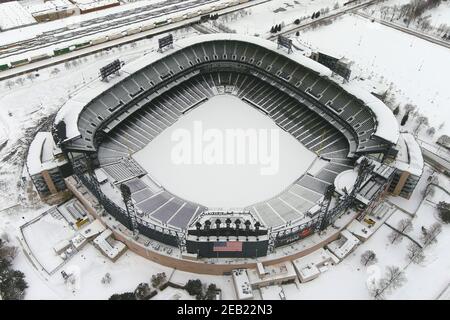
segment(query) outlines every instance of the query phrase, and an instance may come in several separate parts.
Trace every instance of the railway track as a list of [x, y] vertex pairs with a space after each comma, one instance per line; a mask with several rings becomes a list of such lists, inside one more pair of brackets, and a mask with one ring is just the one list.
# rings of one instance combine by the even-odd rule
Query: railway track
[[[205, 6], [207, 4], [223, 1], [221, 0], [196, 0], [192, 1], [168, 0], [149, 6], [145, 6], [139, 9], [134, 9], [109, 15], [80, 23], [76, 29], [70, 26], [54, 30], [48, 31], [32, 39], [8, 44], [0, 47], [0, 58], [5, 58], [22, 53], [51, 46], [57, 44], [81, 38], [127, 26], [164, 16], [170, 14], [174, 14], [183, 11]], [[151, 11], [143, 14], [142, 11]]]
[[[121, 37], [117, 39], [109, 40], [98, 44], [94, 44], [57, 56], [49, 56], [44, 59], [30, 62], [1, 71], [0, 68], [0, 80], [3, 80], [55, 65], [77, 58], [90, 55], [97, 52], [110, 48], [139, 40], [148, 37], [152, 37], [164, 33], [179, 29], [191, 25], [200, 21], [200, 16], [196, 14], [196, 16], [167, 24], [160, 27], [152, 28], [152, 29]], [[220, 15], [226, 14], [254, 6], [271, 1], [272, 0], [249, 0], [240, 4], [230, 5], [208, 13], [216, 13]], [[39, 48], [33, 47], [27, 51], [32, 51]], [[198, 0], [204, 5], [206, 3], [202, 0]], [[220, 0], [211, 0], [212, 3]]]

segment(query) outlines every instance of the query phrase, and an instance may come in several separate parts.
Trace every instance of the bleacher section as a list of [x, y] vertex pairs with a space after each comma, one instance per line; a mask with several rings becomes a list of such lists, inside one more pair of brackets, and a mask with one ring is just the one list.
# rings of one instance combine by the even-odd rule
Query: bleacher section
[[186, 228], [189, 222], [198, 214], [207, 208], [180, 199], [161, 189], [159, 192], [155, 193], [141, 180], [138, 178], [134, 178], [124, 183], [130, 187], [132, 197], [141, 217], [150, 217], [158, 221], [163, 224], [169, 224], [178, 228]]

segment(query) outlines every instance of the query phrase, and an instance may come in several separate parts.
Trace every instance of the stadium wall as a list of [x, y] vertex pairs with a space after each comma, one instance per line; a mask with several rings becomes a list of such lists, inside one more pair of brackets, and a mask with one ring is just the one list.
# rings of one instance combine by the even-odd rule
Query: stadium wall
[[[168, 267], [175, 268], [179, 270], [194, 273], [217, 275], [229, 274], [232, 270], [242, 268], [256, 268], [256, 262], [226, 264], [217, 262], [211, 263], [207, 261], [191, 260], [184, 259], [181, 257], [176, 257], [163, 254], [161, 252], [155, 251], [133, 239], [132, 235], [125, 227], [117, 226], [117, 222], [109, 220], [108, 216], [102, 216], [94, 207], [98, 203], [97, 199], [89, 192], [83, 193], [78, 190], [76, 181], [72, 176], [66, 179], [67, 186], [92, 216], [100, 221], [113, 232], [114, 238], [126, 244], [129, 249], [135, 253], [145, 258]], [[321, 248], [327, 244], [339, 238], [341, 232], [356, 217], [357, 213], [349, 215], [343, 215], [348, 219], [340, 229], [332, 229], [332, 232], [320, 238], [320, 240], [308, 246], [303, 250], [287, 256], [277, 257], [265, 256], [258, 261], [265, 265], [270, 265], [293, 260], [309, 254]]]

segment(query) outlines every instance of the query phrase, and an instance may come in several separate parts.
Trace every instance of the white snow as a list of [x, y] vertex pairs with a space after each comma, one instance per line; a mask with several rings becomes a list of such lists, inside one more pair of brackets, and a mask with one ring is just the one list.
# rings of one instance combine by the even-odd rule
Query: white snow
[[72, 1], [77, 7], [81, 9], [81, 11], [90, 10], [97, 8], [99, 8], [110, 5], [115, 5], [113, 4], [119, 5], [119, 1], [117, 0], [72, 0]]
[[450, 135], [450, 125], [444, 121], [450, 117], [448, 105], [450, 101], [450, 93], [445, 76], [450, 73], [450, 64], [445, 62], [450, 61], [450, 51], [446, 48], [431, 43], [360, 17], [352, 15], [348, 15], [340, 19], [336, 20], [333, 24], [316, 29], [302, 32], [300, 38], [316, 48], [330, 48], [336, 50], [346, 57], [354, 61], [355, 71], [359, 70], [361, 76], [380, 79], [388, 85], [392, 84], [392, 90], [398, 102], [404, 103], [411, 103], [417, 106], [419, 112], [427, 116], [431, 126], [438, 128], [440, 124], [445, 123], [440, 133]]
[[12, 2], [0, 3], [0, 31], [4, 31], [10, 29], [12, 29], [29, 25], [37, 23], [31, 14], [17, 1], [10, 1]]
[[65, 220], [61, 220], [55, 219], [51, 214], [46, 214], [37, 221], [23, 228], [22, 232], [25, 240], [32, 253], [40, 263], [44, 269], [48, 272], [52, 271], [65, 261], [58, 255], [56, 254], [53, 248], [62, 241], [71, 239], [75, 235], [75, 231], [71, 228], [69, 226]]
[[76, 7], [73, 3], [68, 0], [51, 0], [43, 2], [34, 2], [29, 5], [25, 5], [26, 10], [36, 17], [42, 15], [50, 14], [54, 14], [58, 12], [75, 12]]
[[[308, 150], [289, 134], [280, 128], [268, 117], [236, 97], [231, 95], [218, 95], [188, 113], [153, 140], [145, 147], [132, 156], [154, 178], [167, 190], [180, 197], [213, 208], [242, 208], [272, 197], [285, 189], [307, 171], [308, 167], [316, 158], [315, 154]], [[230, 150], [224, 145], [224, 158], [231, 156], [234, 162], [230, 164], [225, 160], [223, 164], [217, 163], [209, 164], [204, 162], [194, 163], [195, 151], [192, 152], [192, 163], [176, 164], [171, 154], [180, 142], [173, 140], [174, 135], [181, 130], [187, 130], [194, 140], [197, 130], [195, 126], [197, 121], [201, 122], [203, 132], [212, 129], [218, 130], [226, 139], [226, 130], [233, 130], [262, 130], [267, 136], [257, 134], [257, 163], [252, 164], [250, 160], [251, 150], [250, 139], [245, 138], [245, 157], [242, 164], [238, 163], [238, 146]], [[272, 163], [261, 163], [262, 157], [258, 156], [262, 152], [268, 155], [273, 154]], [[264, 175], [262, 168], [274, 167], [274, 174]], [[271, 141], [271, 130], [275, 130], [279, 138]], [[215, 140], [201, 142], [205, 148]], [[279, 147], [274, 143], [279, 140]], [[237, 155], [232, 156], [235, 150]]]
[[342, 194], [344, 194], [344, 189], [348, 191], [346, 192], [351, 192], [353, 188], [355, 182], [357, 178], [358, 174], [355, 170], [350, 169], [342, 172], [337, 175], [334, 182], [337, 191], [341, 193]]
[[30, 175], [34, 175], [43, 171], [52, 169], [62, 165], [67, 162], [65, 159], [58, 159], [54, 158], [54, 154], [61, 153], [61, 150], [56, 147], [52, 136], [50, 132], [38, 132], [35, 137], [30, 146], [28, 153], [27, 159], [27, 163], [28, 171]]
[[333, 1], [327, 0], [272, 0], [254, 7], [247, 9], [248, 15], [230, 14], [219, 18], [219, 22], [241, 34], [255, 35], [256, 34], [263, 35], [269, 32], [270, 28], [274, 25], [283, 23], [287, 26], [293, 23], [295, 19], [305, 17], [310, 20], [311, 14], [328, 7], [331, 11], [336, 2], [341, 6], [349, 0], [337, 0]]
[[409, 133], [402, 133], [398, 143], [399, 151], [398, 155], [394, 164], [397, 168], [403, 171], [406, 171], [414, 175], [419, 176], [423, 173], [424, 162], [420, 146], [419, 145], [413, 135]]

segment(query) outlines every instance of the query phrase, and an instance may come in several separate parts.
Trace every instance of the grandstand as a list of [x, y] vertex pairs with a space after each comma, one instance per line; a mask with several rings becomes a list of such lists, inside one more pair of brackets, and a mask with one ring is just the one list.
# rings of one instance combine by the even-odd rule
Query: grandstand
[[[371, 153], [380, 161], [393, 154], [399, 136], [397, 122], [388, 108], [379, 100], [332, 77], [330, 70], [298, 54], [289, 54], [277, 49], [276, 44], [262, 39], [231, 34], [214, 34], [181, 41], [171, 50], [142, 59], [139, 63], [125, 67], [124, 75], [112, 79], [109, 83], [97, 82], [65, 104], [56, 117], [55, 124], [65, 123], [66, 130], [63, 135], [55, 133], [55, 140], [63, 142], [59, 145], [70, 160], [78, 177], [100, 200], [108, 212], [128, 228], [136, 228], [144, 235], [164, 243], [181, 247], [186, 233], [208, 208], [170, 193], [150, 177], [132, 156], [146, 146], [163, 131], [175, 123], [181, 116], [215, 96], [221, 94], [233, 95], [267, 115], [281, 128], [327, 163], [319, 171], [305, 173], [283, 192], [263, 201], [244, 208], [262, 227], [274, 230], [297, 226], [296, 232], [307, 229], [305, 236], [318, 229], [324, 216], [307, 214], [311, 208], [320, 206], [336, 177], [343, 171], [354, 170], [355, 160]], [[131, 195], [136, 212], [135, 223], [124, 211], [125, 206], [118, 193], [119, 186], [123, 183], [130, 187]], [[104, 170], [110, 183], [99, 183], [91, 173], [96, 170]], [[378, 179], [383, 187], [390, 177], [383, 177]], [[368, 180], [361, 178], [360, 184]]]

